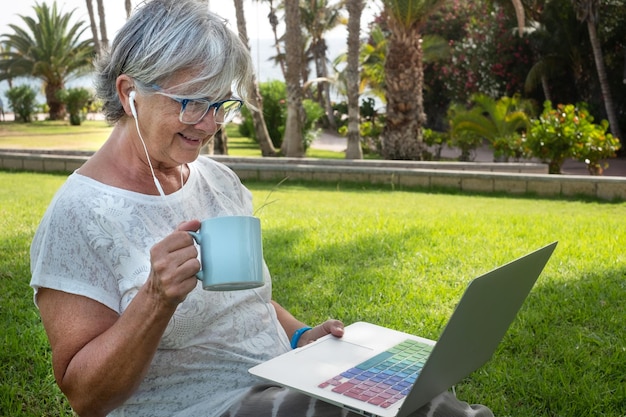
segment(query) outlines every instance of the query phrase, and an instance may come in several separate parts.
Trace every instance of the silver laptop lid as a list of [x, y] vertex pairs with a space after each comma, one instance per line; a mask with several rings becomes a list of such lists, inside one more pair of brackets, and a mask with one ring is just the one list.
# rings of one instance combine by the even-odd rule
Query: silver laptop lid
[[397, 417], [405, 417], [486, 363], [492, 356], [553, 252], [558, 242], [554, 242], [546, 246], [474, 279], [468, 286], [435, 346], [412, 390], [405, 400]]

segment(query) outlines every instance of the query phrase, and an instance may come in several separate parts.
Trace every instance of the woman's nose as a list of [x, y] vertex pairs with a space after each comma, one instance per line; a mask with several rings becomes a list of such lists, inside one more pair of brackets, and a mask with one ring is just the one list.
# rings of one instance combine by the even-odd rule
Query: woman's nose
[[199, 122], [194, 125], [194, 128], [207, 132], [214, 133], [222, 127], [216, 121], [216, 114], [215, 109], [211, 108], [209, 110]]

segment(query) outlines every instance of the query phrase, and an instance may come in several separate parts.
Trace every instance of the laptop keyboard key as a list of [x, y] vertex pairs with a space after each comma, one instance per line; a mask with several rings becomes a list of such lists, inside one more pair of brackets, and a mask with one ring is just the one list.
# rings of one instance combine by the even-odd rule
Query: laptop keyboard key
[[408, 394], [433, 346], [409, 339], [389, 349], [330, 379], [319, 384], [319, 388], [330, 388], [334, 392], [384, 408], [388, 408]]

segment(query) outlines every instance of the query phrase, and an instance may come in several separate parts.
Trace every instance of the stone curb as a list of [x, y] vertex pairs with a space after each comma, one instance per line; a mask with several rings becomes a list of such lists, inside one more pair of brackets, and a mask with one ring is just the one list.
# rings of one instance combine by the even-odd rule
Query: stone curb
[[[341, 160], [321, 160], [317, 159], [233, 157], [213, 155], [212, 158], [227, 165], [237, 173], [242, 180], [276, 181], [289, 180], [341, 183], [386, 184], [397, 189], [446, 189], [463, 192], [496, 193], [519, 195], [529, 194], [545, 197], [585, 197], [608, 201], [626, 201], [626, 177], [614, 177], [567, 175], [548, 175], [545, 164], [519, 163], [483, 163]], [[0, 169], [23, 171], [70, 173], [79, 168], [92, 153], [87, 152], [0, 150]]]

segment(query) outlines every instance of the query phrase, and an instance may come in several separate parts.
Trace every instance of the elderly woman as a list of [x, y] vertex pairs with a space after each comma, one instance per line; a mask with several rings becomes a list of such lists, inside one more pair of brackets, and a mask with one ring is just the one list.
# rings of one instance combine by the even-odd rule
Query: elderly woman
[[202, 218], [253, 214], [251, 195], [232, 171], [211, 159], [199, 156], [201, 148], [236, 114], [247, 94], [253, 69], [247, 47], [226, 26], [223, 20], [207, 11], [206, 3], [190, 0], [152, 0], [138, 9], [116, 36], [109, 53], [102, 56], [98, 65], [97, 86], [107, 119], [115, 125], [107, 142], [79, 169], [70, 175], [51, 203], [35, 235], [31, 250], [32, 283], [35, 297], [52, 349], [54, 377], [75, 411], [82, 416], [315, 416], [338, 416], [346, 413], [331, 405], [276, 386], [265, 385], [247, 372], [249, 367], [327, 334], [342, 337], [343, 324], [333, 319], [310, 329], [271, 299], [271, 280], [265, 267], [263, 287], [231, 292], [204, 291], [195, 276], [200, 268], [197, 250], [188, 231], [198, 230]]

